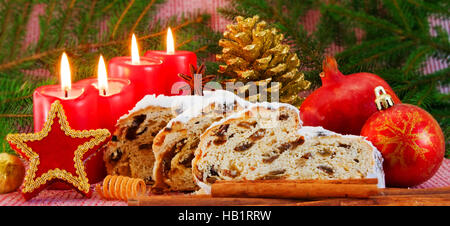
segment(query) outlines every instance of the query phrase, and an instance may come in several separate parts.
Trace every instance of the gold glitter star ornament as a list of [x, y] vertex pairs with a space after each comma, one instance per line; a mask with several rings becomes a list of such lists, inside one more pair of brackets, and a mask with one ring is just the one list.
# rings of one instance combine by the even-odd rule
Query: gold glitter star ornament
[[62, 105], [58, 100], [52, 103], [47, 119], [42, 130], [37, 133], [8, 134], [6, 138], [13, 150], [22, 157], [29, 161], [29, 167], [26, 173], [22, 190], [22, 194], [26, 200], [33, 198], [44, 189], [56, 182], [61, 182], [66, 183], [85, 196], [89, 198], [92, 193], [85, 169], [84, 161], [86, 157], [97, 151], [101, 146], [107, 142], [110, 136], [110, 132], [106, 129], [86, 130], [75, 130], [71, 129]]

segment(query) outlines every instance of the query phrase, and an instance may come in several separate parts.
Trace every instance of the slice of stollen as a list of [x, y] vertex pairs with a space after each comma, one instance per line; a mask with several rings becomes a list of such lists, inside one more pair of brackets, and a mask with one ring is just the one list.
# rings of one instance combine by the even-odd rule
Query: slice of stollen
[[378, 178], [380, 187], [384, 187], [384, 178], [381, 161], [381, 155], [373, 145], [362, 137], [356, 136], [345, 136], [331, 132], [319, 127], [300, 127], [298, 112], [290, 107], [279, 106], [273, 107], [269, 104], [256, 104], [247, 110], [235, 114], [211, 126], [201, 137], [192, 165], [193, 175], [199, 186], [203, 188], [206, 192], [210, 192], [210, 185], [217, 180], [269, 180], [340, 179]]
[[235, 112], [242, 110], [250, 104], [250, 103], [230, 92], [221, 90], [204, 92], [205, 98], [195, 106], [187, 110], [170, 121], [156, 136], [153, 143], [153, 149], [155, 156], [155, 162], [153, 172], [153, 176], [155, 183], [153, 187], [153, 192], [172, 191], [193, 191], [199, 189], [193, 179], [191, 167], [191, 163], [194, 156], [194, 152], [200, 140], [200, 135], [213, 123], [218, 121]]
[[[279, 103], [267, 103], [261, 103], [253, 104], [247, 109], [232, 115], [210, 126], [201, 136], [200, 142], [195, 152], [195, 157], [192, 163], [192, 167], [194, 178], [202, 188], [212, 183], [216, 180], [224, 180], [257, 179], [258, 174], [254, 171], [259, 168], [262, 163], [261, 156], [264, 150], [272, 150], [272, 148], [288, 149], [301, 144], [303, 140], [298, 138], [297, 133], [301, 126], [301, 123], [298, 109], [291, 105]], [[276, 172], [271, 173], [275, 176]]]

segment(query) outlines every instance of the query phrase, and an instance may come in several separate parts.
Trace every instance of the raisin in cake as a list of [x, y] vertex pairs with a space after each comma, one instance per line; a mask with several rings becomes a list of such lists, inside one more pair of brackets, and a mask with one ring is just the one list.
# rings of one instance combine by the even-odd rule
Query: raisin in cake
[[244, 109], [250, 103], [244, 100], [232, 93], [224, 90], [210, 92], [204, 91], [205, 97], [202, 102], [184, 112], [169, 122], [165, 128], [158, 133], [154, 139], [153, 148], [155, 156], [155, 162], [153, 172], [153, 178], [155, 182], [152, 190], [156, 192], [167, 191], [193, 191], [198, 189], [192, 175], [191, 164], [194, 157], [194, 152], [197, 147], [200, 140], [200, 135], [214, 122], [221, 120], [230, 114]]
[[153, 166], [155, 158], [152, 149], [153, 140], [156, 135], [169, 121], [203, 98], [199, 96], [181, 96], [147, 95], [140, 101], [136, 105], [130, 112], [119, 119], [116, 126], [116, 130], [111, 139], [105, 147], [104, 160], [108, 174], [115, 175], [120, 175], [144, 179], [147, 184], [153, 184], [152, 176]]
[[248, 109], [233, 115], [211, 126], [201, 137], [192, 165], [194, 178], [197, 182], [206, 192], [210, 192], [210, 184], [217, 180], [242, 180], [291, 179], [295, 180], [310, 179], [335, 179], [368, 178], [373, 177], [378, 178], [380, 187], [384, 187], [384, 177], [382, 172], [381, 155], [371, 144], [362, 137], [354, 136], [343, 136], [323, 129], [319, 127], [300, 127], [298, 113], [287, 107], [271, 107], [269, 103], [264, 106], [257, 104]]

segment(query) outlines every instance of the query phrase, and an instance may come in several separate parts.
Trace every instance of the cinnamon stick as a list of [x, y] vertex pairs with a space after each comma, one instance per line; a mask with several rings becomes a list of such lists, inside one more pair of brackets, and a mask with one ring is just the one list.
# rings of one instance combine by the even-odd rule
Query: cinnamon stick
[[231, 182], [225, 183], [213, 183], [211, 189], [211, 193], [213, 197], [252, 197], [275, 198], [289, 198], [304, 199], [327, 198], [347, 197], [358, 198], [366, 198], [378, 194], [378, 189], [376, 184], [344, 184], [322, 183], [314, 183], [270, 182], [258, 182], [245, 183], [239, 182], [235, 183]]
[[299, 200], [283, 199], [276, 199], [254, 198], [213, 198], [209, 195], [154, 195], [152, 196], [146, 196], [128, 200], [128, 205], [133, 206], [231, 206], [254, 205], [274, 206], [279, 205], [295, 205]]

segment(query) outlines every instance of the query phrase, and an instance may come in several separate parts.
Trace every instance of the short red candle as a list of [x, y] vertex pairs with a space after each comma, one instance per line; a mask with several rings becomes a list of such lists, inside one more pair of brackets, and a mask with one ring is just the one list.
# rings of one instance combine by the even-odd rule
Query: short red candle
[[58, 85], [41, 86], [34, 91], [33, 98], [33, 106], [34, 128], [35, 132], [41, 131], [46, 120], [52, 103], [56, 100], [59, 100], [63, 106], [67, 118], [72, 129], [78, 130], [95, 129], [100, 128], [100, 124], [97, 115], [97, 96], [92, 94], [96, 90], [92, 87], [90, 88], [80, 84], [73, 84], [71, 90], [67, 91], [69, 96], [65, 97], [65, 91]]
[[122, 78], [129, 79], [132, 85], [134, 86], [135, 100], [133, 104], [137, 103], [140, 100], [147, 94], [161, 94], [163, 90], [163, 82], [164, 82], [161, 78], [162, 72], [162, 63], [161, 59], [153, 57], [140, 57], [140, 64], [133, 64], [130, 57], [115, 57], [110, 60], [108, 64], [108, 74], [110, 78]]
[[95, 79], [86, 79], [81, 81], [75, 84], [84, 85], [91, 88], [95, 89], [95, 95], [98, 99], [96, 101], [97, 105], [92, 107], [97, 108], [97, 118], [100, 128], [104, 128], [108, 129], [112, 133], [114, 133], [116, 124], [118, 119], [125, 114], [135, 106], [134, 98], [135, 100], [134, 91], [134, 87], [128, 79], [116, 78], [108, 78], [108, 89], [103, 92], [98, 89], [98, 81], [95, 77]]
[[[185, 81], [178, 76], [179, 73], [190, 74], [189, 64], [197, 66], [197, 57], [194, 52], [186, 51], [176, 51], [173, 53], [167, 53], [167, 51], [156, 51], [150, 50], [145, 53], [144, 57], [159, 57], [163, 62], [163, 72], [159, 75], [159, 79], [163, 85], [163, 89], [162, 94], [167, 95], [179, 95], [178, 89], [172, 86], [177, 82], [181, 82]], [[172, 89], [175, 91], [173, 93]]]

